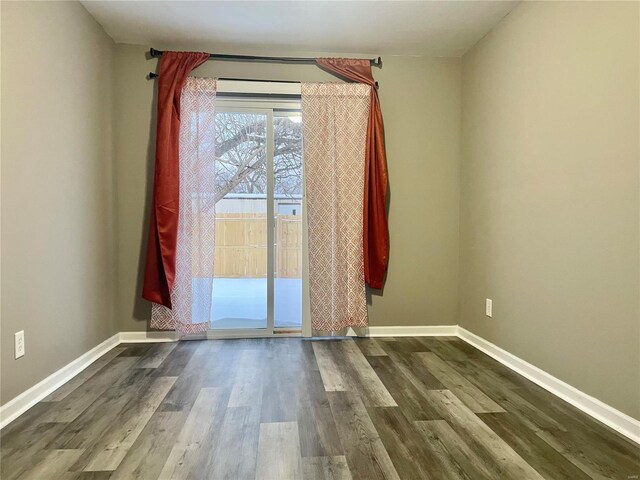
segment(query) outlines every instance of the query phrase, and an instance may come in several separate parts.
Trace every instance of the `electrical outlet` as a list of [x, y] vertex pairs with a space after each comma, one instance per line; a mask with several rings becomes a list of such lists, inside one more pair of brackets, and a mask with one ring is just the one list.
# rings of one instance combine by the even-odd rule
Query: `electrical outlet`
[[492, 299], [486, 299], [485, 310], [485, 312], [486, 316], [491, 317], [492, 317]]
[[24, 331], [19, 331], [14, 334], [15, 357], [17, 359], [25, 355], [25, 346]]

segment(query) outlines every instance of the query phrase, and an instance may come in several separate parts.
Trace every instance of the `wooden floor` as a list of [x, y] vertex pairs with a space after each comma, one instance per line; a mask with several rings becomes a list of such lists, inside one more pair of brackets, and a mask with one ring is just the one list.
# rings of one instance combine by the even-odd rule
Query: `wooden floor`
[[156, 344], [120, 345], [4, 429], [1, 436], [1, 479], [246, 479], [504, 479], [635, 479], [640, 473], [640, 448], [544, 390], [521, 377], [460, 340], [442, 337], [304, 341], [299, 339], [222, 340]]

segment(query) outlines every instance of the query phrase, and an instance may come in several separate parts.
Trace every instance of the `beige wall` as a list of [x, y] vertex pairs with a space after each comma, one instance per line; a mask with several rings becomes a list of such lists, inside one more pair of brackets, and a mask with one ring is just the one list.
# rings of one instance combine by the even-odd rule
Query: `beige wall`
[[[385, 120], [390, 182], [390, 268], [384, 295], [371, 295], [370, 325], [437, 325], [457, 323], [590, 394], [639, 419], [640, 415], [640, 181], [638, 3], [523, 3], [461, 60], [385, 56], [383, 69], [376, 71]], [[2, 209], [1, 404], [9, 400], [119, 330], [145, 330], [151, 310], [139, 296], [153, 162], [155, 120], [154, 83], [144, 77], [158, 62], [144, 58], [147, 46], [115, 45], [78, 3], [2, 3]], [[207, 62], [195, 75], [312, 81], [336, 81], [316, 67]], [[13, 332], [25, 329], [27, 356], [13, 360]], [[211, 46], [153, 45], [158, 48], [214, 50]], [[484, 298], [494, 299], [494, 318], [484, 317]]]
[[[371, 296], [370, 325], [437, 325], [457, 323], [459, 172], [460, 59], [434, 59], [385, 56], [383, 69], [373, 72], [381, 84], [380, 93], [385, 122], [390, 183], [390, 265], [384, 296]], [[147, 72], [156, 68], [157, 60], [145, 60], [146, 46], [118, 45], [116, 56], [116, 118], [118, 229], [118, 297], [120, 328], [125, 331], [145, 330], [150, 313], [149, 304], [140, 299], [142, 243], [145, 239], [153, 153], [152, 132], [155, 128], [153, 113], [154, 82], [145, 79]], [[198, 76], [314, 81], [338, 81], [314, 66], [301, 66], [208, 62], [193, 73]], [[195, 45], [153, 45], [157, 48], [198, 49]], [[202, 50], [211, 51], [212, 46], [200, 46]]]
[[[115, 333], [117, 328], [113, 314], [114, 247], [113, 220], [111, 107], [112, 103], [112, 63], [114, 44], [79, 3], [1, 2], [1, 87], [2, 145], [1, 214], [2, 218], [1, 391], [0, 400], [3, 404]], [[26, 356], [14, 361], [13, 332], [25, 330]]]
[[[534, 2], [522, 4], [463, 58], [463, 120], [461, 202], [461, 325], [585, 392], [635, 417], [640, 419], [640, 365], [639, 110], [639, 3], [592, 3]], [[484, 317], [484, 298], [493, 298], [493, 318]]]

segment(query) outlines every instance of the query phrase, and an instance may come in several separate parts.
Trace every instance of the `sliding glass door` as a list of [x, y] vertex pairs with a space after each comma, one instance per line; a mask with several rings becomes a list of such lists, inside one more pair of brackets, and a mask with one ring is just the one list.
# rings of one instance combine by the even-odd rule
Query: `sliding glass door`
[[215, 244], [211, 326], [213, 330], [248, 329], [267, 329], [268, 308], [267, 303], [267, 189], [267, 161], [269, 145], [267, 134], [270, 116], [267, 112], [244, 110], [220, 110], [216, 114], [216, 135], [215, 139], [216, 163]]
[[274, 184], [273, 207], [274, 237], [274, 320], [275, 328], [300, 330], [302, 319], [302, 230], [303, 207], [302, 196], [303, 191], [302, 138], [302, 118], [299, 111], [288, 112], [276, 111], [273, 116], [274, 132], [274, 149], [273, 166]]
[[212, 336], [255, 336], [300, 332], [302, 324], [302, 231], [303, 206], [302, 127], [298, 105], [289, 105], [284, 109], [270, 103], [222, 100], [216, 108], [216, 134], [215, 139], [216, 161], [215, 230], [214, 278], [213, 283], [211, 328]]

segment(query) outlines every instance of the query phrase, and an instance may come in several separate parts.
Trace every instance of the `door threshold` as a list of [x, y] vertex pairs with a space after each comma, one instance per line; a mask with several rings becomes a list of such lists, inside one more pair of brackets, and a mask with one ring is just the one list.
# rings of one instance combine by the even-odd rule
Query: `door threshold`
[[302, 330], [290, 330], [280, 331], [276, 330], [272, 333], [264, 331], [256, 331], [220, 330], [221, 331], [208, 330], [206, 333], [206, 338], [214, 340], [217, 339], [239, 339], [262, 338], [279, 338], [298, 337], [302, 337]]

